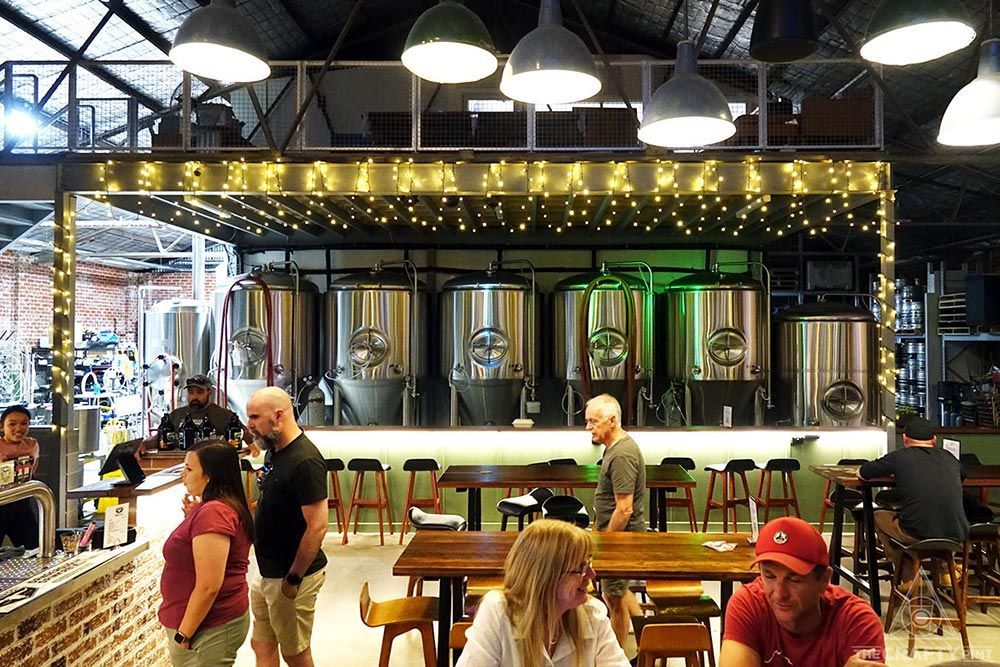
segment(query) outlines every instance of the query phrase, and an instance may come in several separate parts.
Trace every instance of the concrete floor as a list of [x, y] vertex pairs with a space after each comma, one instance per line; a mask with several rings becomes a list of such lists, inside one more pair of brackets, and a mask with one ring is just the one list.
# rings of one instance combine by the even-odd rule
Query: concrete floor
[[[351, 543], [345, 547], [341, 545], [339, 535], [330, 533], [323, 545], [329, 560], [326, 583], [320, 594], [313, 636], [313, 654], [317, 665], [335, 665], [339, 667], [361, 667], [378, 665], [381, 631], [364, 626], [359, 617], [359, 593], [362, 581], [368, 581], [373, 599], [379, 601], [405, 595], [406, 580], [391, 576], [391, 566], [404, 548], [398, 545], [398, 535], [379, 547], [377, 535], [363, 534], [351, 537]], [[956, 630], [946, 628], [942, 637], [931, 634], [918, 635], [913, 659], [906, 656], [907, 632], [903, 629], [894, 629], [887, 635], [888, 665], [931, 665], [961, 656], [961, 642]], [[1000, 662], [1000, 607], [991, 607], [985, 616], [977, 609], [969, 613], [969, 640], [978, 659]], [[421, 651], [418, 633], [412, 632], [395, 639], [390, 667], [421, 665]], [[255, 665], [248, 639], [241, 649], [236, 664], [241, 667]], [[705, 583], [706, 591], [718, 600], [719, 584]], [[436, 595], [436, 584], [430, 583], [425, 586], [425, 595]], [[720, 640], [718, 624], [714, 624], [713, 635], [717, 647]], [[634, 641], [630, 635], [629, 655], [634, 653]]]

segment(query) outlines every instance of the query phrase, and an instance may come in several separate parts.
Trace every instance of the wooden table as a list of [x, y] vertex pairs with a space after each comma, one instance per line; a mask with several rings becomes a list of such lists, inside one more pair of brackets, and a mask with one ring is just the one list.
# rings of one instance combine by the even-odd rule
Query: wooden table
[[[749, 582], [756, 578], [757, 572], [751, 569], [755, 550], [746, 542], [747, 534], [591, 532], [595, 545], [593, 566], [599, 578], [622, 579], [682, 579], [720, 582], [723, 616], [735, 582]], [[478, 532], [418, 531], [393, 566], [394, 576], [417, 576], [440, 579], [438, 643], [438, 666], [448, 666], [448, 633], [453, 622], [459, 620], [464, 608], [462, 578], [470, 576], [502, 576], [504, 561], [518, 534], [502, 532]], [[718, 553], [703, 546], [704, 541], [723, 540], [738, 543], [732, 552]]]
[[[872, 608], [881, 616], [881, 596], [879, 588], [877, 562], [877, 548], [873, 516], [874, 512], [873, 489], [881, 487], [895, 487], [895, 480], [891, 477], [885, 477], [863, 480], [858, 477], [859, 466], [833, 465], [809, 466], [815, 474], [830, 481], [838, 487], [860, 490], [863, 498], [864, 526], [866, 543], [867, 581], [862, 580], [855, 573], [840, 566], [840, 552], [842, 547], [844, 523], [844, 510], [841, 493], [834, 494], [834, 515], [830, 546], [831, 564], [834, 570], [833, 583], [838, 583], [841, 576], [858, 586], [868, 594]], [[984, 465], [980, 466], [962, 466], [968, 476], [962, 486], [976, 488], [1000, 487], [1000, 465]]]
[[106, 479], [81, 487], [67, 491], [66, 498], [73, 499], [115, 498], [129, 503], [130, 507], [129, 521], [130, 525], [135, 525], [136, 499], [145, 496], [150, 496], [180, 484], [183, 464], [179, 464], [150, 475], [139, 485], [118, 485], [114, 484], [124, 479]]
[[[438, 481], [438, 487], [466, 489], [468, 493], [468, 505], [467, 520], [470, 531], [482, 530], [481, 492], [483, 488], [528, 488], [541, 487], [564, 488], [596, 488], [601, 467], [597, 465], [456, 465], [448, 467]], [[649, 491], [649, 520], [659, 518], [658, 527], [661, 532], [666, 531], [666, 513], [658, 513], [658, 508], [668, 489], [685, 488], [694, 488], [697, 484], [693, 477], [679, 465], [666, 465], [652, 466], [646, 465], [646, 486]]]

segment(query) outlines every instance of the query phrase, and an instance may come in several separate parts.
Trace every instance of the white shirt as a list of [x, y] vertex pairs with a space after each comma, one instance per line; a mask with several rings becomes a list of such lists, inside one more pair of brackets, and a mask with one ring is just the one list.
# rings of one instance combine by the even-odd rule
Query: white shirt
[[[506, 602], [502, 592], [493, 590], [487, 593], [482, 600], [472, 625], [466, 633], [467, 645], [455, 667], [522, 667], [519, 649], [514, 637], [513, 628], [508, 616]], [[598, 600], [591, 599], [580, 607], [579, 647], [575, 650], [571, 640], [564, 635], [560, 638], [551, 656], [544, 654], [542, 665], [549, 667], [629, 667], [629, 661], [617, 641], [605, 608]]]

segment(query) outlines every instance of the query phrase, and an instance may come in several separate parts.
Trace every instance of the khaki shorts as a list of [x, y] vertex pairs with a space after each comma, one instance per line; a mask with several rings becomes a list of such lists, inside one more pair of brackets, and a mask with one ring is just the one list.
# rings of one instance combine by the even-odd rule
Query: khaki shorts
[[287, 598], [281, 591], [282, 578], [256, 578], [252, 583], [250, 589], [250, 605], [254, 619], [251, 637], [253, 641], [277, 644], [282, 655], [295, 656], [309, 648], [318, 593], [325, 580], [325, 570], [320, 570], [303, 578], [298, 594], [294, 600]]
[[192, 638], [189, 649], [182, 649], [174, 640], [175, 629], [165, 628], [169, 657], [173, 667], [229, 667], [234, 664], [238, 650], [246, 638], [250, 623], [249, 613], [245, 613], [236, 619], [220, 626], [197, 631]]

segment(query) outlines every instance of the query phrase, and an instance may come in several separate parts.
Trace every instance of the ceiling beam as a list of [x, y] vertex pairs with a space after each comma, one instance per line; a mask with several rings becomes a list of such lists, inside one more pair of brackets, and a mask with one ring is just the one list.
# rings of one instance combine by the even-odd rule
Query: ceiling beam
[[[0, 17], [68, 59], [73, 59], [77, 50], [65, 43], [42, 28], [40, 24], [5, 4], [0, 4]], [[103, 81], [129, 96], [134, 97], [144, 105], [156, 111], [163, 110], [163, 103], [143, 92], [98, 64], [84, 59], [79, 62], [79, 66], [90, 72]]]
[[731, 45], [748, 20], [750, 16], [758, 6], [759, 0], [746, 0], [746, 1], [740, 13], [728, 32], [726, 36], [712, 55], [712, 59], [722, 59], [726, 51]]

